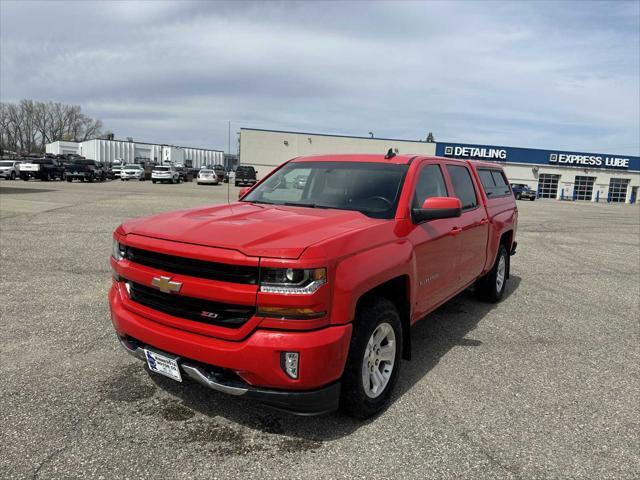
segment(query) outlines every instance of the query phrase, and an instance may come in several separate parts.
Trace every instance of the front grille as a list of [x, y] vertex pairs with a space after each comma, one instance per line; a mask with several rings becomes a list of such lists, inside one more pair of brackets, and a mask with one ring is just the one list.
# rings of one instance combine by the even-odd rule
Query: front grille
[[158, 290], [132, 282], [128, 282], [129, 297], [133, 301], [142, 305], [176, 317], [187, 319], [203, 323], [231, 328], [239, 328], [255, 314], [255, 308], [243, 305], [238, 305], [215, 302], [181, 295], [163, 293]]
[[163, 270], [175, 274], [181, 274], [199, 278], [235, 283], [256, 285], [258, 281], [258, 267], [218, 263], [183, 257], [163, 254], [155, 252], [126, 246], [125, 258], [133, 262], [153, 268]]

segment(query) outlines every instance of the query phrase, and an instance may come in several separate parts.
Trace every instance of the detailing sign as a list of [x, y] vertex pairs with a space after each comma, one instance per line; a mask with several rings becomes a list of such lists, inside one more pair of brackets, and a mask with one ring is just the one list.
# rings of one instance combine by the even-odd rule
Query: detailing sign
[[454, 144], [436, 143], [436, 155], [445, 157], [469, 160], [481, 160], [496, 162], [505, 162], [517, 164], [545, 165], [580, 168], [609, 169], [636, 171], [640, 170], [640, 157], [634, 156], [622, 156], [597, 153], [571, 152], [525, 148], [508, 147], [491, 145]]

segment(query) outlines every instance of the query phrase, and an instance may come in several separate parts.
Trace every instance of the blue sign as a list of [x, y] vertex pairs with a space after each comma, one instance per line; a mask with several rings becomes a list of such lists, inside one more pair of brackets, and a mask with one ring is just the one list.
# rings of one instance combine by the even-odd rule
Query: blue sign
[[613, 169], [620, 170], [640, 171], [640, 157], [619, 155], [578, 152], [570, 152], [558, 150], [546, 150], [488, 145], [481, 145], [450, 143], [436, 143], [436, 155], [451, 158], [480, 160], [497, 162], [576, 167], [585, 168]]

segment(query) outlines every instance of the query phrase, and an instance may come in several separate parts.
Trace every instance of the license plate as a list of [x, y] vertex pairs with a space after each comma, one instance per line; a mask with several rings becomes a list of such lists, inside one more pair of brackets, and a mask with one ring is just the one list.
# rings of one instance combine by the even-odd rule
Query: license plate
[[177, 360], [178, 357], [169, 357], [165, 355], [157, 353], [158, 352], [144, 349], [148, 366], [151, 371], [161, 374], [179, 382], [183, 381], [182, 380]]

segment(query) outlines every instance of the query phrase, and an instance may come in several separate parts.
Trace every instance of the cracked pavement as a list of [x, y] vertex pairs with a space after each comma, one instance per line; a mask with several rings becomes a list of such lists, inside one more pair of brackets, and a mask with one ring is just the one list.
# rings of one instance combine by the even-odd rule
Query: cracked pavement
[[0, 478], [288, 478], [568, 478], [640, 478], [640, 360], [638, 323], [640, 290], [640, 208], [636, 206], [543, 201], [520, 202], [519, 250], [513, 261], [507, 296], [498, 306], [479, 303], [466, 291], [413, 327], [413, 361], [404, 362], [392, 404], [382, 415], [365, 423], [337, 414], [314, 418], [292, 417], [240, 399], [225, 396], [188, 381], [182, 384], [152, 374], [119, 347], [110, 322], [106, 294], [110, 284], [111, 233], [122, 220], [172, 209], [227, 201], [227, 187], [119, 182], [95, 184], [0, 181], [0, 376]]

